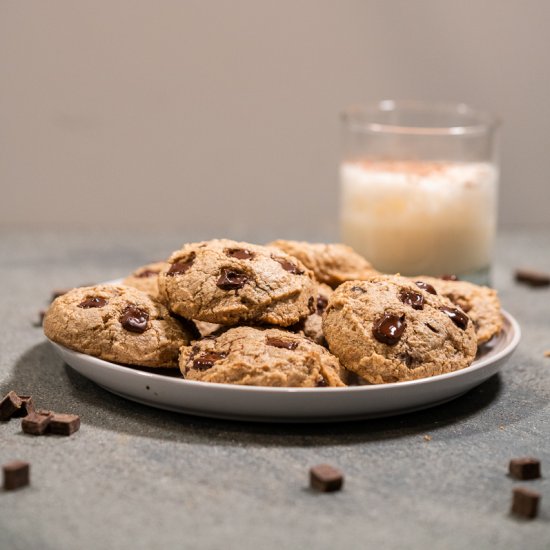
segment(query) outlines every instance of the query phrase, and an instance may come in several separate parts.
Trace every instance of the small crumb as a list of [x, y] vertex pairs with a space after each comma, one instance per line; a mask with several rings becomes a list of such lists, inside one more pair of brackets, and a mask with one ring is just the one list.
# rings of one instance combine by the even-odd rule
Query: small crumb
[[500, 425], [499, 428], [499, 430], [504, 430], [505, 428], [505, 426], [504, 425]]
[[426, 434], [426, 435], [423, 436], [423, 439], [426, 441], [430, 441], [432, 440], [432, 436]]
[[550, 358], [550, 350], [547, 350], [544, 352], [544, 356]]

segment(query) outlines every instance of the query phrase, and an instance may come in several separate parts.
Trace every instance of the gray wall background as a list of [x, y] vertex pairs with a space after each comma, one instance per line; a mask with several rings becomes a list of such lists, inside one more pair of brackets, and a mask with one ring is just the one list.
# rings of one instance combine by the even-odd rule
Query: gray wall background
[[339, 128], [338, 111], [350, 103], [387, 97], [460, 100], [496, 112], [503, 118], [500, 223], [505, 226], [550, 224], [550, 189], [548, 163], [550, 156], [550, 3], [546, 0], [400, 0], [268, 1], [96, 0], [87, 2], [70, 0], [0, 0], [0, 226], [87, 228], [175, 228], [212, 235], [273, 234], [290, 237], [324, 238], [337, 235]]

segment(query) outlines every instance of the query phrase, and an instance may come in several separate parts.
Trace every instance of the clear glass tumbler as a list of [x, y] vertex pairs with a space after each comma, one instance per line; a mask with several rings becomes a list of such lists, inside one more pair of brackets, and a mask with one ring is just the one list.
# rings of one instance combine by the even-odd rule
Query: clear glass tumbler
[[408, 275], [452, 275], [481, 284], [488, 284], [493, 243], [496, 230], [498, 181], [497, 142], [498, 120], [492, 116], [462, 104], [386, 100], [375, 104], [352, 107], [343, 112], [343, 152], [340, 169], [340, 223], [342, 240], [363, 255], [381, 272]]

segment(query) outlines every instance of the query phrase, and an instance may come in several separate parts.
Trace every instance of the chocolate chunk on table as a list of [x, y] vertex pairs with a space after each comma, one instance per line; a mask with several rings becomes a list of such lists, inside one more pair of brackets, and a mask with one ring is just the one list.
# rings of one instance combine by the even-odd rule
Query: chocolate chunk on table
[[24, 417], [34, 412], [35, 412], [34, 403], [31, 395], [19, 395], [18, 396], [21, 401], [21, 407], [16, 411], [12, 415], [12, 417]]
[[315, 490], [322, 492], [332, 492], [341, 490], [344, 481], [344, 477], [341, 471], [331, 465], [325, 464], [321, 464], [310, 468], [310, 487]]
[[78, 415], [70, 414], [53, 413], [49, 425], [49, 432], [55, 434], [68, 436], [77, 431], [80, 427], [80, 419]]
[[538, 459], [530, 457], [523, 457], [510, 460], [509, 467], [509, 473], [511, 477], [520, 480], [526, 480], [541, 478], [540, 467], [540, 462]]
[[549, 286], [550, 284], [550, 274], [545, 273], [527, 269], [517, 269], [515, 273], [515, 281], [523, 283], [534, 287]]
[[48, 430], [53, 414], [49, 411], [41, 411], [33, 412], [22, 419], [21, 424], [22, 432], [33, 435], [43, 435]]
[[513, 498], [512, 502], [511, 513], [516, 516], [528, 519], [531, 519], [536, 517], [538, 513], [538, 507], [541, 496], [538, 492], [527, 489], [523, 487], [517, 487], [513, 489]]
[[30, 467], [29, 463], [21, 461], [13, 461], [13, 462], [3, 465], [3, 471], [4, 481], [3, 485], [5, 491], [15, 490], [23, 487], [29, 485], [30, 481]]
[[7, 394], [6, 394], [0, 402], [0, 420], [9, 420], [15, 413], [21, 409], [22, 405], [22, 399], [13, 391], [11, 391]]

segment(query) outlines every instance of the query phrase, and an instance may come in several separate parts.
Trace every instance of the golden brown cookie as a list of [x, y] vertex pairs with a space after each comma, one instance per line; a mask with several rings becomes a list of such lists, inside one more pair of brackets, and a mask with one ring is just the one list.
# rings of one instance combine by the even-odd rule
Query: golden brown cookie
[[313, 271], [317, 280], [334, 288], [346, 281], [366, 279], [378, 273], [367, 260], [354, 251], [351, 247], [343, 244], [335, 244], [313, 243], [297, 241], [277, 240], [266, 245], [275, 247], [298, 259], [309, 269]]
[[170, 267], [167, 262], [156, 262], [148, 264], [137, 269], [130, 275], [125, 278], [122, 282], [123, 285], [132, 287], [145, 292], [155, 299], [159, 299], [158, 276], [161, 271], [167, 271]]
[[228, 240], [214, 240], [185, 245], [180, 251], [174, 252], [169, 260], [170, 268], [159, 275], [159, 284], [162, 300], [166, 302], [171, 310], [187, 318], [227, 325], [264, 323], [282, 326], [292, 325], [313, 311], [317, 284], [312, 273], [297, 260], [276, 249]]
[[332, 288], [324, 284], [319, 284], [318, 289], [317, 298], [315, 304], [316, 308], [314, 313], [311, 314], [306, 318], [297, 324], [292, 326], [291, 329], [297, 331], [301, 331], [306, 336], [315, 342], [320, 345], [327, 346], [322, 329], [322, 316], [327, 306], [329, 299], [333, 292]]
[[444, 297], [437, 295], [431, 286], [420, 282], [416, 284], [406, 278], [395, 276], [376, 276], [367, 281], [355, 281], [345, 283], [336, 289], [330, 299], [323, 318], [323, 330], [331, 352], [339, 358], [342, 365], [373, 384], [412, 380], [445, 373], [469, 366], [475, 358], [477, 347], [474, 326], [466, 314]]
[[208, 382], [262, 386], [307, 387], [344, 386], [340, 375], [341, 367], [337, 359], [327, 350], [302, 335], [279, 329], [264, 329], [252, 327], [236, 327], [229, 329], [217, 336], [203, 339], [181, 349], [180, 362], [180, 369], [186, 379]]
[[166, 307], [143, 292], [133, 288], [120, 285], [96, 285], [98, 286], [76, 288], [57, 298], [51, 305], [44, 318], [44, 332], [49, 339], [73, 350], [114, 362], [151, 367], [178, 367], [179, 348], [183, 345], [188, 345], [192, 339], [192, 333], [178, 321], [171, 317]]

